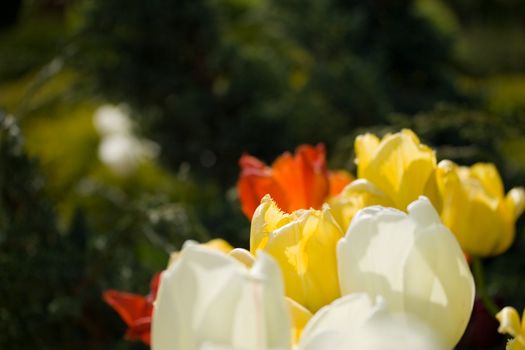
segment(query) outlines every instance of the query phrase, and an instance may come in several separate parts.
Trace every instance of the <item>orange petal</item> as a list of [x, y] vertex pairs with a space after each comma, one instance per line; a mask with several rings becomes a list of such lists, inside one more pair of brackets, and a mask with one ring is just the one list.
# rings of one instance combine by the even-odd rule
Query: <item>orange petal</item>
[[326, 152], [323, 144], [319, 144], [315, 147], [304, 145], [300, 146], [296, 152], [296, 159], [301, 165], [303, 181], [303, 190], [305, 194], [306, 205], [301, 208], [311, 208], [320, 209], [329, 193], [329, 188], [328, 171], [326, 163]]
[[288, 153], [284, 154], [277, 159], [272, 166], [272, 172], [275, 179], [284, 190], [287, 198], [287, 205], [282, 204], [275, 197], [274, 199], [283, 210], [287, 212], [291, 212], [298, 209], [311, 208], [319, 209], [324, 202], [328, 194], [329, 188], [324, 145], [320, 144], [316, 146], [304, 145], [299, 146], [296, 151], [295, 157]]
[[139, 340], [150, 346], [151, 341], [151, 328], [152, 316], [143, 317], [138, 319], [134, 322], [133, 326], [130, 326], [126, 334], [126, 338], [133, 341]]
[[290, 153], [286, 152], [277, 158], [275, 162], [272, 165], [272, 173], [273, 177], [278, 184], [284, 191], [286, 200], [282, 203], [271, 194], [270, 194], [274, 200], [283, 211], [288, 212], [301, 208], [305, 208], [306, 199], [305, 196], [301, 172], [294, 157]]
[[159, 286], [161, 273], [156, 273], [151, 280], [150, 285], [150, 293], [146, 296], [139, 295], [115, 290], [108, 290], [103, 293], [103, 300], [107, 303], [116, 311], [128, 327], [126, 337], [130, 340], [140, 340], [150, 346], [151, 334], [151, 324], [153, 309], [153, 303], [156, 297], [157, 291]]
[[329, 172], [330, 195], [331, 196], [335, 196], [339, 194], [343, 189], [343, 188], [354, 180], [354, 178], [351, 173], [345, 170], [336, 170]]
[[151, 316], [147, 314], [148, 308], [148, 302], [144, 296], [113, 290], [108, 290], [103, 293], [103, 300], [110, 305], [120, 316], [126, 324], [130, 327], [133, 325], [136, 320], [145, 316]]
[[248, 155], [243, 155], [239, 162], [241, 168], [241, 172], [237, 187], [241, 203], [242, 211], [250, 220], [255, 210], [264, 196], [269, 193], [277, 201], [285, 203], [286, 198], [282, 190], [273, 178], [271, 169], [255, 157]]
[[261, 199], [268, 193], [283, 211], [288, 212], [304, 208], [311, 208], [320, 209], [329, 193], [330, 186], [328, 178], [328, 172], [326, 164], [326, 154], [324, 145], [320, 144], [316, 146], [302, 145], [297, 148], [294, 156], [287, 152], [278, 157], [273, 163], [271, 168], [256, 158], [246, 154], [242, 156], [239, 162], [241, 169], [240, 178], [237, 185], [243, 212], [250, 220]]

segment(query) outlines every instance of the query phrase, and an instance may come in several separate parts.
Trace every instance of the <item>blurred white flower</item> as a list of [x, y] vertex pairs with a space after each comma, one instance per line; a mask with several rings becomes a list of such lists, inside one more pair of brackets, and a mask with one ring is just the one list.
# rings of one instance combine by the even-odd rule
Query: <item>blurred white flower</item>
[[159, 146], [154, 142], [144, 139], [139, 138], [133, 134], [133, 124], [127, 113], [127, 107], [121, 105], [117, 106], [111, 105], [103, 105], [97, 109], [94, 115], [94, 124], [101, 137], [98, 152], [99, 159], [117, 174], [123, 176], [127, 175], [133, 172], [142, 161], [155, 158], [159, 152]]
[[141, 162], [147, 159], [152, 159], [156, 157], [158, 153], [158, 145], [153, 142], [136, 138], [131, 135], [111, 135], [102, 138], [98, 152], [100, 160], [111, 168], [116, 173], [120, 175], [126, 175], [134, 171]]
[[128, 108], [122, 104], [117, 106], [106, 104], [101, 106], [95, 111], [94, 118], [94, 126], [101, 135], [120, 134], [128, 134], [132, 133], [132, 123], [128, 115]]

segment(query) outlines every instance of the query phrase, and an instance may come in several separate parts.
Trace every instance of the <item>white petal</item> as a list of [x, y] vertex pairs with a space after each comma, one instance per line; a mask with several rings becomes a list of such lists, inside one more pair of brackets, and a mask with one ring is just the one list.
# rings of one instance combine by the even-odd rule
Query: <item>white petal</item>
[[[269, 349], [289, 346], [291, 339], [291, 323], [287, 309], [286, 299], [284, 297], [284, 288], [281, 273], [278, 266], [272, 258], [267, 254], [260, 251], [254, 264], [250, 272], [250, 277], [256, 282], [246, 288], [243, 297], [246, 298], [246, 306], [242, 308], [242, 312], [236, 320], [237, 324], [234, 328], [236, 332], [234, 336], [234, 343], [240, 349]], [[245, 326], [247, 322], [253, 322], [255, 327], [249, 329], [255, 333], [249, 334]]]
[[383, 302], [379, 300], [374, 303], [367, 294], [353, 294], [342, 297], [331, 304], [318, 311], [305, 328], [298, 347], [299, 350], [323, 350], [332, 349], [387, 350], [440, 350], [444, 349], [438, 342], [435, 336], [429, 329], [412, 318], [405, 315], [396, 315], [389, 313]]
[[346, 235], [338, 244], [338, 266], [340, 283], [342, 294], [364, 292], [373, 297], [382, 295], [392, 311], [413, 314], [433, 327], [446, 342], [447, 348], [452, 348], [459, 340], [469, 320], [474, 298], [474, 282], [462, 252], [455, 238], [446, 227], [442, 225], [437, 214], [428, 200], [422, 197], [409, 206], [408, 215], [400, 211], [378, 207], [367, 208], [356, 215]]

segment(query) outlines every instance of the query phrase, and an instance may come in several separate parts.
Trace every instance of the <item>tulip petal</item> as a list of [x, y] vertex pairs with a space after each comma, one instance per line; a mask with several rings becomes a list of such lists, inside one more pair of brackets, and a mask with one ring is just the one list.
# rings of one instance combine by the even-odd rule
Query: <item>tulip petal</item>
[[287, 207], [287, 201], [286, 194], [273, 177], [271, 169], [255, 157], [245, 154], [240, 158], [239, 163], [241, 168], [241, 172], [237, 187], [243, 212], [250, 220], [255, 210], [259, 206], [261, 198], [270, 193], [280, 204]]
[[369, 164], [373, 158], [379, 146], [380, 142], [379, 137], [369, 133], [365, 133], [367, 134], [357, 136], [355, 140], [354, 149], [355, 149], [356, 157], [355, 162], [358, 167], [358, 177], [363, 179], [363, 175], [364, 170], [368, 168]]
[[283, 213], [270, 196], [266, 195], [262, 199], [260, 204], [255, 211], [252, 220], [250, 231], [250, 251], [253, 253], [260, 249], [265, 249], [270, 233], [292, 221], [292, 217], [288, 214]]
[[[270, 168], [256, 158], [246, 154], [242, 156], [239, 162], [241, 172], [237, 187], [243, 212], [250, 220], [262, 197], [269, 193], [278, 204], [280, 208], [287, 212], [291, 212], [295, 210], [312, 208], [319, 209], [330, 193], [331, 187], [326, 161], [326, 153], [324, 145], [319, 144], [316, 146], [302, 145], [297, 148], [294, 156], [287, 152], [278, 157]], [[340, 186], [350, 174], [340, 173], [340, 180], [333, 186]]]
[[287, 298], [288, 305], [292, 322], [292, 340], [293, 344], [297, 344], [304, 328], [308, 322], [312, 317], [312, 313], [307, 309], [292, 299], [291, 298]]
[[506, 197], [506, 201], [508, 202], [510, 207], [513, 208], [514, 218], [516, 219], [524, 212], [525, 208], [525, 189], [521, 187], [517, 187], [519, 188], [514, 188], [509, 191]]
[[356, 138], [356, 152], [359, 178], [364, 178], [375, 184], [393, 200], [396, 208], [403, 209], [411, 202], [417, 199], [423, 192], [436, 166], [436, 160], [434, 152], [428, 147], [422, 144], [415, 134], [411, 130], [405, 129], [398, 133], [385, 136], [377, 146], [377, 139], [369, 135]]
[[525, 350], [525, 340], [521, 339], [522, 341], [518, 338], [510, 340], [509, 340], [506, 346], [506, 350]]
[[255, 261], [255, 259], [253, 255], [248, 251], [242, 248], [236, 248], [231, 251], [227, 254], [229, 255], [246, 266], [246, 267], [250, 268], [254, 265]]
[[352, 219], [359, 210], [368, 206], [379, 205], [392, 207], [394, 205], [384, 192], [368, 181], [364, 179], [358, 179], [346, 186], [340, 194], [330, 199], [329, 202], [334, 217], [337, 222], [345, 232], [348, 227]]
[[441, 224], [439, 217], [426, 197], [422, 197], [409, 206], [408, 215], [395, 209], [379, 207], [371, 207], [361, 210], [353, 220], [344, 238], [339, 242], [337, 253], [340, 284], [342, 295], [364, 291], [373, 297], [382, 295], [392, 311], [413, 314], [433, 327], [446, 342], [447, 347], [452, 348], [459, 340], [464, 331], [469, 319], [474, 299], [474, 281], [460, 247], [454, 237], [446, 227]]
[[521, 328], [520, 319], [518, 312], [512, 307], [505, 307], [497, 313], [496, 317], [500, 323], [498, 328], [498, 332], [504, 334], [508, 334], [516, 338], [521, 332]]
[[294, 220], [268, 234], [268, 240], [264, 250], [276, 259], [283, 273], [287, 295], [314, 313], [321, 307], [329, 303], [339, 296], [339, 284], [337, 274], [337, 265], [335, 253], [337, 243], [343, 234], [326, 206], [322, 211], [310, 210], [297, 211], [293, 214]]
[[347, 171], [343, 170], [339, 170], [335, 171], [330, 171], [328, 176], [330, 188], [330, 196], [335, 196], [339, 194], [344, 188], [354, 180], [352, 174]]
[[490, 163], [477, 163], [472, 166], [467, 170], [471, 176], [477, 179], [489, 196], [493, 197], [500, 198], [504, 196], [504, 188], [502, 180], [494, 164]]
[[386, 349], [395, 350], [443, 350], [433, 333], [424, 325], [412, 318], [401, 315], [392, 315], [386, 308], [384, 303], [380, 300], [374, 303], [368, 295], [359, 293], [345, 296], [318, 311], [307, 325], [300, 340], [299, 350], [353, 349], [366, 350], [382, 350]]
[[525, 322], [520, 323], [519, 315], [515, 309], [507, 306], [501, 310], [497, 313], [496, 317], [500, 323], [498, 330], [499, 333], [512, 335], [513, 339], [509, 340], [506, 346], [506, 350], [525, 350]]

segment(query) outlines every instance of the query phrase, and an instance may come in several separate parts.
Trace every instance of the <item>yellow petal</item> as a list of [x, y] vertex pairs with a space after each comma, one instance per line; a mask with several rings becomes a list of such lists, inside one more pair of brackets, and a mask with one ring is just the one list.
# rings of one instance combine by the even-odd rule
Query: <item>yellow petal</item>
[[521, 187], [517, 188], [514, 188], [509, 191], [506, 197], [506, 200], [511, 208], [513, 208], [514, 216], [515, 220], [516, 219], [524, 212], [525, 208], [525, 189]]
[[[377, 147], [363, 147], [364, 141], [356, 141], [356, 153], [358, 164], [358, 173], [360, 178], [364, 178], [373, 183], [389, 196], [397, 208], [404, 210], [408, 205], [422, 194], [436, 166], [436, 160], [434, 152], [428, 147], [422, 144], [411, 130], [405, 129], [398, 133], [385, 136]], [[362, 150], [375, 149], [374, 153], [366, 152], [362, 154]], [[361, 167], [363, 162], [365, 166]]]
[[508, 334], [516, 338], [521, 332], [521, 327], [519, 315], [517, 311], [512, 307], [507, 306], [497, 313], [496, 317], [500, 323], [498, 330], [499, 333], [504, 334]]
[[380, 141], [378, 137], [369, 133], [365, 133], [367, 134], [357, 136], [355, 140], [354, 149], [355, 147], [356, 158], [355, 162], [358, 166], [358, 177], [363, 177], [362, 172], [367, 168], [377, 149]]
[[292, 299], [287, 297], [288, 306], [291, 318], [292, 326], [292, 343], [297, 344], [304, 328], [312, 316], [312, 313], [307, 309]]
[[346, 186], [340, 194], [332, 198], [328, 202], [332, 210], [331, 211], [335, 219], [345, 233], [357, 211], [368, 206], [375, 205], [380, 205], [392, 208], [393, 204], [389, 198], [379, 189], [371, 183], [363, 179], [359, 179]]
[[227, 254], [229, 255], [246, 266], [246, 267], [250, 268], [254, 265], [255, 260], [254, 256], [248, 251], [244, 249], [240, 248], [236, 248], [232, 250]]
[[475, 163], [470, 169], [470, 175], [479, 180], [485, 191], [490, 197], [499, 198], [503, 197], [504, 193], [504, 189], [502, 181], [500, 176], [494, 164], [490, 163]]
[[[275, 258], [283, 272], [286, 294], [311, 311], [315, 311], [329, 303], [340, 295], [337, 274], [335, 249], [337, 242], [342, 236], [342, 231], [329, 211], [329, 207], [324, 207], [323, 210], [299, 210], [287, 216], [287, 220], [279, 220], [277, 225], [263, 222], [266, 217], [273, 221], [274, 216], [265, 216], [265, 210], [257, 208], [254, 219], [260, 223], [252, 226], [251, 237], [252, 249], [261, 248]], [[268, 231], [269, 226], [273, 228], [288, 220], [290, 221], [272, 231]], [[260, 207], [271, 208], [272, 204], [262, 203]], [[265, 242], [259, 245], [255, 242]]]
[[508, 341], [508, 342], [506, 346], [506, 350], [525, 350], [525, 342], [523, 338], [524, 337], [519, 337]]
[[206, 247], [226, 253], [228, 253], [234, 249], [228, 242], [222, 239], [213, 239], [203, 244]]
[[[228, 242], [222, 239], [213, 239], [205, 243], [200, 244], [195, 241], [186, 241], [183, 245], [199, 245], [204, 246], [211, 249], [225, 253], [228, 253], [234, 249]], [[175, 263], [180, 257], [181, 252], [176, 251], [171, 253], [169, 258], [168, 267]]]
[[292, 220], [289, 214], [286, 214], [280, 210], [276, 204], [268, 194], [262, 199], [260, 204], [255, 211], [252, 220], [250, 232], [250, 251], [254, 254], [259, 249], [264, 249], [267, 243], [269, 234], [278, 228], [284, 225]]
[[525, 308], [522, 315], [521, 332], [521, 334], [525, 336]]
[[424, 190], [424, 194], [431, 202], [435, 209], [439, 212], [441, 212], [443, 207], [442, 199], [438, 183], [438, 168], [436, 167], [429, 179], [426, 185]]

